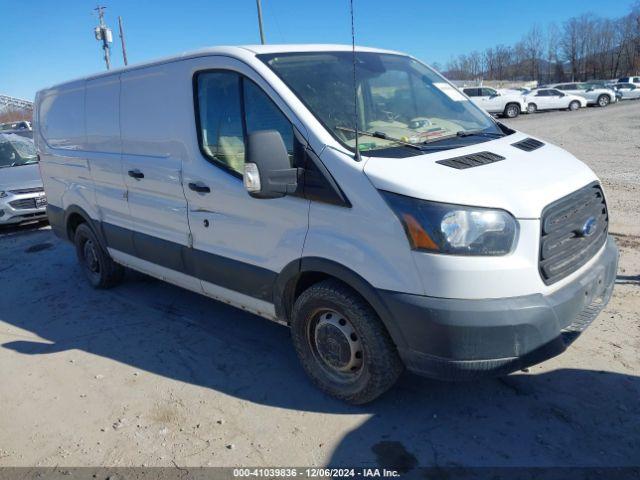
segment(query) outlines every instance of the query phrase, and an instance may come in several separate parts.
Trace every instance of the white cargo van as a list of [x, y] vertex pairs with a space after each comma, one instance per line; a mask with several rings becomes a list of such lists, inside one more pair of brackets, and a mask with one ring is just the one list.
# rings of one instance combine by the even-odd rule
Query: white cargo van
[[327, 45], [217, 47], [85, 78], [39, 91], [35, 108], [35, 131], [51, 224], [56, 234], [73, 242], [91, 284], [102, 289], [122, 280], [123, 265], [288, 325], [301, 363], [314, 382], [327, 393], [353, 403], [367, 403], [393, 385], [404, 367], [419, 374], [448, 380], [507, 374], [560, 354], [597, 315], [611, 296], [618, 258], [616, 245], [608, 235], [608, 212], [602, 187], [592, 170], [564, 150], [496, 122], [439, 74], [412, 57], [395, 52], [358, 47], [355, 64], [350, 47]]

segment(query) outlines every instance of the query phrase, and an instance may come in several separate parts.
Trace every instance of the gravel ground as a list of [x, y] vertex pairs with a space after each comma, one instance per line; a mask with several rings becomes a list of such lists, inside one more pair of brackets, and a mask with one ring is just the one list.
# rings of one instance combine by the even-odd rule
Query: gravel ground
[[612, 229], [621, 247], [621, 264], [613, 300], [585, 334], [561, 356], [506, 378], [466, 384], [439, 383], [406, 374], [394, 390], [366, 407], [349, 407], [324, 396], [311, 386], [297, 362], [285, 328], [192, 293], [131, 272], [123, 285], [108, 291], [93, 291], [85, 282], [70, 245], [57, 240], [47, 228], [21, 228], [3, 232], [0, 245], [0, 466], [230, 466], [387, 465], [407, 471], [417, 466], [627, 466], [640, 464], [640, 222], [640, 101], [572, 113], [558, 112], [526, 116], [507, 122], [514, 127], [561, 145], [588, 163], [604, 181], [611, 208]]

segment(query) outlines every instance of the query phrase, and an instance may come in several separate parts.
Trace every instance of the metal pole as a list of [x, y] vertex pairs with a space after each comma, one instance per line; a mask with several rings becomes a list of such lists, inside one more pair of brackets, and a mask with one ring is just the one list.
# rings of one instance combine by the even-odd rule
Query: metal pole
[[110, 48], [108, 43], [107, 34], [107, 28], [104, 22], [104, 11], [105, 7], [99, 6], [94, 10], [98, 10], [99, 20], [99, 25], [102, 32], [101, 38], [103, 45], [102, 47], [104, 51], [104, 58], [107, 70], [111, 69], [110, 68]]
[[257, 4], [258, 17], [260, 36], [261, 40], [261, 44], [265, 45], [265, 38], [263, 29], [262, 12], [261, 4], [261, 0], [256, 0]]
[[125, 39], [123, 29], [122, 21], [122, 17], [120, 15], [118, 18], [119, 30], [119, 34], [121, 41], [122, 51], [124, 63], [125, 67], [126, 66], [128, 65], [128, 61], [127, 57]]

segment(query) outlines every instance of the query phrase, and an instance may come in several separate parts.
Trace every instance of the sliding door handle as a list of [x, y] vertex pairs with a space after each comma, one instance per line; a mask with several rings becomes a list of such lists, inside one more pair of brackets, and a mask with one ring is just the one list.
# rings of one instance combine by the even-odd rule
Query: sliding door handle
[[191, 181], [188, 185], [191, 190], [200, 193], [208, 193], [211, 191], [209, 186], [206, 185], [200, 182], [195, 183]]

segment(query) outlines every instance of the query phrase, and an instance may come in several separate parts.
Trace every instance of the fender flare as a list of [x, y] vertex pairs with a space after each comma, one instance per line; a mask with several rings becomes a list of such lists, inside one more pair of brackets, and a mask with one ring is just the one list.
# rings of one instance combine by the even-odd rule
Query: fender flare
[[73, 243], [74, 239], [69, 237], [68, 232], [69, 218], [75, 214], [81, 216], [93, 231], [102, 247], [106, 250], [107, 243], [99, 221], [95, 220], [82, 208], [77, 205], [73, 204], [64, 209], [51, 205], [48, 206], [47, 211], [50, 223], [56, 235]]
[[306, 272], [320, 273], [335, 278], [344, 283], [354, 290], [368, 302], [381, 319], [397, 348], [401, 349], [407, 344], [393, 316], [383, 300], [378, 290], [360, 275], [349, 268], [337, 262], [319, 257], [303, 257], [288, 264], [279, 274], [274, 285], [274, 304], [277, 317], [284, 320], [289, 321], [297, 282], [302, 274]]

